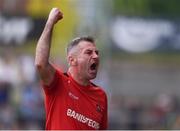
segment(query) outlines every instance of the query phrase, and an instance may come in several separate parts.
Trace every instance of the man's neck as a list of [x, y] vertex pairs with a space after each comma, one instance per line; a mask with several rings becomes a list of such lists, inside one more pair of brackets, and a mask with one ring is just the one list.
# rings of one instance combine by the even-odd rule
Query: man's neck
[[68, 73], [70, 73], [71, 77], [79, 84], [83, 86], [88, 86], [90, 83], [90, 81], [83, 78], [82, 77], [82, 76], [77, 73], [77, 72], [72, 69], [70, 69], [69, 68]]

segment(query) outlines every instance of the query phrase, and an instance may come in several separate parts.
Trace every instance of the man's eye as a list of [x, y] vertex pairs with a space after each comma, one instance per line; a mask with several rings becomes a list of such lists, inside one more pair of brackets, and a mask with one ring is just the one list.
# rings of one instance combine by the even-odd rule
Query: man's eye
[[92, 52], [89, 51], [85, 52], [85, 54], [92, 54], [90, 53]]
[[99, 51], [95, 51], [96, 54], [99, 55]]

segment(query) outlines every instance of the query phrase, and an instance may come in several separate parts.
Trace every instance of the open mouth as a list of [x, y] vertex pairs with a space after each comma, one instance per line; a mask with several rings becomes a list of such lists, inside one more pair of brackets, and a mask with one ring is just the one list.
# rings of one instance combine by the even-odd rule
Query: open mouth
[[95, 64], [94, 62], [92, 65], [91, 63], [90, 69], [92, 70], [96, 70], [97, 66], [96, 62]]

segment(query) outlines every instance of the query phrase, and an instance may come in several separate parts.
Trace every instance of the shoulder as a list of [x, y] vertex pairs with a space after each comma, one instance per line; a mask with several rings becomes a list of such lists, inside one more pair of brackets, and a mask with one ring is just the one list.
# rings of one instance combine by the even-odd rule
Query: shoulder
[[64, 72], [64, 71], [60, 66], [52, 64], [54, 65], [51, 66], [53, 66], [56, 72], [56, 75], [60, 76], [58, 77], [67, 78], [68, 77], [67, 73]]
[[57, 84], [61, 84], [62, 81], [66, 78], [63, 72], [62, 68], [58, 67], [60, 66], [54, 65], [51, 64], [55, 70], [55, 71], [52, 82], [48, 85], [44, 85], [44, 84], [45, 83], [41, 82], [44, 88], [45, 87], [49, 89], [51, 89], [53, 87], [59, 85]]
[[101, 87], [91, 82], [91, 86], [92, 85], [94, 90], [101, 96], [104, 96], [106, 100], [107, 98], [107, 96], [105, 90]]
[[102, 109], [106, 111], [107, 109], [108, 102], [108, 98], [106, 93], [104, 89], [102, 87], [98, 86], [93, 83], [90, 83], [93, 85], [93, 89], [94, 89], [96, 93], [95, 92], [96, 96], [97, 99], [96, 99], [101, 106], [102, 104]]
[[41, 81], [42, 85], [42, 86], [44, 90], [46, 95], [48, 95], [53, 94], [53, 95], [57, 92], [61, 91], [61, 92], [66, 88], [64, 88], [68, 79], [68, 74], [67, 76], [65, 72], [64, 74], [62, 69], [58, 67], [53, 65], [54, 69], [55, 69], [55, 73], [52, 81], [49, 85], [44, 85]]
[[64, 74], [62, 73], [63, 71], [63, 70], [60, 66], [53, 64], [51, 64], [56, 71], [56, 72], [60, 74]]

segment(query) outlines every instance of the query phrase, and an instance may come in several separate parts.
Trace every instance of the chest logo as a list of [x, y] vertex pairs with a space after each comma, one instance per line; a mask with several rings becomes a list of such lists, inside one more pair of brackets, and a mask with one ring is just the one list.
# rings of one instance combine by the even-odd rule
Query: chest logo
[[69, 97], [71, 97], [73, 99], [78, 100], [80, 98], [78, 97], [71, 92], [68, 93]]
[[100, 113], [102, 112], [102, 109], [100, 105], [98, 104], [96, 104], [96, 111]]

